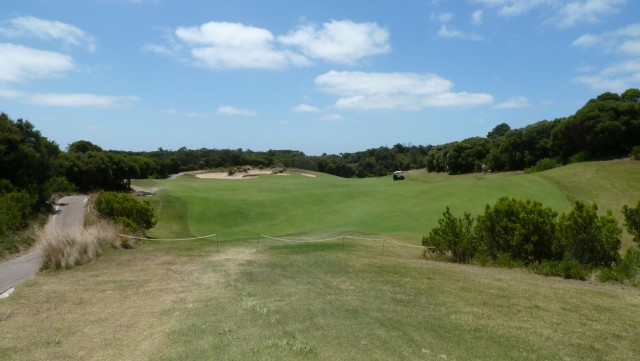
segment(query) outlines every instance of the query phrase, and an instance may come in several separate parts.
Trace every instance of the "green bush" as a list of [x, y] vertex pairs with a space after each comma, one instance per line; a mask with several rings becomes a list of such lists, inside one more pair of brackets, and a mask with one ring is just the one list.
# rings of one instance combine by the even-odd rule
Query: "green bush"
[[631, 150], [631, 157], [635, 160], [640, 160], [640, 146], [634, 146]]
[[572, 260], [556, 261], [552, 260], [545, 260], [532, 268], [535, 273], [547, 276], [561, 277], [567, 279], [571, 279], [586, 280], [590, 274], [588, 266], [580, 264], [577, 260]]
[[37, 198], [23, 191], [12, 191], [8, 193], [0, 194], [0, 236], [20, 230], [26, 227], [28, 219], [32, 213], [32, 209], [37, 202]]
[[552, 169], [556, 167], [556, 161], [552, 159], [548, 158], [544, 158], [539, 160], [538, 161], [535, 165], [535, 166], [525, 169], [525, 173], [534, 173]]
[[443, 217], [438, 220], [439, 225], [431, 230], [428, 236], [423, 237], [422, 242], [424, 246], [430, 246], [435, 247], [434, 252], [439, 255], [450, 255], [455, 262], [465, 263], [471, 260], [475, 255], [478, 249], [477, 240], [474, 233], [474, 221], [470, 214], [466, 212], [461, 218], [453, 217], [448, 206], [443, 214]]
[[46, 193], [52, 196], [59, 195], [63, 195], [72, 194], [78, 192], [77, 188], [74, 184], [70, 182], [64, 177], [57, 176], [59, 177], [53, 177], [44, 185]]
[[112, 192], [103, 192], [95, 199], [95, 208], [100, 215], [112, 219], [131, 229], [134, 224], [136, 228], [147, 229], [152, 228], [156, 223], [152, 208], [147, 201], [139, 201], [129, 194]]
[[630, 234], [633, 235], [633, 240], [640, 244], [640, 202], [639, 200], [635, 208], [631, 208], [626, 205], [623, 208], [622, 212], [624, 216], [625, 220], [625, 226]]
[[578, 153], [577, 153], [570, 157], [570, 163], [579, 163], [589, 161], [590, 159], [589, 153], [587, 151], [583, 151]]
[[557, 215], [551, 208], [545, 207], [539, 202], [530, 200], [524, 201], [504, 197], [499, 199], [493, 207], [486, 206], [484, 214], [478, 216], [477, 220], [476, 231], [480, 245], [480, 251], [495, 260], [502, 253], [507, 254], [512, 259], [521, 260], [527, 263], [555, 258], [552, 249], [555, 231], [555, 219]]
[[614, 281], [622, 283], [629, 281], [633, 282], [640, 273], [640, 251], [633, 249], [628, 249], [624, 258], [623, 258], [611, 268], [604, 268], [600, 269], [597, 276], [598, 280], [602, 282], [610, 281]]
[[556, 241], [553, 248], [558, 254], [562, 254], [564, 259], [577, 261], [583, 264], [607, 267], [618, 260], [619, 256], [618, 252], [621, 244], [620, 238], [622, 231], [615, 218], [609, 210], [605, 216], [598, 216], [597, 212], [598, 208], [596, 204], [589, 205], [577, 200], [569, 213], [561, 215], [558, 220]]

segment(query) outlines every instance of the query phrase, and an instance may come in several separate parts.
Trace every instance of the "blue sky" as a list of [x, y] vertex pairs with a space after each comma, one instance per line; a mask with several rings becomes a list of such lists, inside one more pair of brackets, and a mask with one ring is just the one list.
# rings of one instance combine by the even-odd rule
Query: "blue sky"
[[7, 0], [0, 3], [0, 110], [15, 119], [25, 118], [63, 148], [75, 140], [89, 140], [106, 149], [143, 150], [190, 148], [296, 149], [312, 155], [358, 151], [380, 146], [440, 144], [474, 136], [482, 136], [502, 121], [515, 128], [572, 114], [591, 98], [607, 91], [619, 92], [640, 86], [640, 2], [629, 0], [367, 0], [245, 0], [223, 1], [153, 0]]

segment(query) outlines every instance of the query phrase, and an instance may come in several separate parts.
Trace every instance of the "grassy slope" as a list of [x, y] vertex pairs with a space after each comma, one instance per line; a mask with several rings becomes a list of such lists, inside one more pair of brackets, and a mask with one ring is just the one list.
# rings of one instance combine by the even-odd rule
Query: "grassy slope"
[[[269, 176], [240, 182], [185, 179], [173, 182], [144, 180], [144, 185], [165, 187], [156, 197], [149, 198], [162, 216], [154, 235], [160, 237], [222, 232], [221, 239], [240, 239], [222, 244], [218, 254], [210, 241], [167, 243], [155, 242], [141, 248], [108, 254], [98, 262], [62, 273], [44, 273], [22, 285], [12, 297], [0, 301], [0, 360], [85, 359], [138, 359], [321, 360], [328, 359], [383, 360], [425, 359], [430, 360], [635, 360], [640, 352], [636, 329], [640, 321], [640, 289], [541, 277], [523, 271], [475, 267], [419, 260], [419, 251], [387, 243], [383, 257], [379, 242], [348, 242], [343, 253], [341, 242], [293, 245], [264, 243], [257, 252], [252, 237], [258, 233], [285, 234], [311, 233], [311, 238], [338, 230], [405, 235], [402, 240], [417, 242], [449, 204], [456, 213], [466, 210], [477, 212], [503, 194], [536, 199], [560, 211], [568, 209], [573, 197], [596, 202], [612, 209], [636, 202], [640, 162], [585, 163], [534, 175], [512, 174], [452, 177], [413, 172], [405, 182], [393, 182], [388, 179], [347, 180], [326, 176], [315, 178]], [[596, 176], [602, 167], [606, 176]]]

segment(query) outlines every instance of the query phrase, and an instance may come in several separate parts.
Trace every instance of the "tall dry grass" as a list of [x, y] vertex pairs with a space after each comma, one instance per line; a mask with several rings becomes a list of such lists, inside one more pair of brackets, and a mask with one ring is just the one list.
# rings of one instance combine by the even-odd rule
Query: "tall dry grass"
[[62, 230], [46, 229], [42, 230], [38, 235], [40, 246], [42, 253], [42, 260], [41, 269], [46, 269], [55, 270], [72, 268], [92, 261], [96, 259], [108, 249], [125, 248], [132, 248], [134, 245], [131, 240], [118, 235], [124, 233], [123, 228], [112, 222], [104, 220], [100, 220], [81, 230], [62, 229]]

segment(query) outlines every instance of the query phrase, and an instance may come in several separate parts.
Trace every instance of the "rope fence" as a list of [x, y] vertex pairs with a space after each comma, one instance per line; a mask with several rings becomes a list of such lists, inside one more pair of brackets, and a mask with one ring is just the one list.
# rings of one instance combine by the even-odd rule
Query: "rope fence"
[[131, 239], [143, 240], [160, 241], [165, 242], [182, 241], [195, 240], [211, 238], [216, 237], [216, 252], [220, 251], [219, 250], [219, 239], [218, 234], [214, 234], [203, 236], [187, 238], [170, 238], [164, 239], [150, 238], [133, 236], [121, 234], [118, 234], [118, 236]]
[[344, 251], [345, 241], [347, 239], [359, 240], [364, 241], [371, 241], [382, 242], [382, 256], [385, 252], [385, 245], [387, 242], [398, 245], [406, 247], [423, 249], [423, 250], [435, 248], [428, 246], [419, 246], [391, 240], [379, 238], [368, 238], [345, 235], [336, 237], [317, 240], [294, 240], [277, 237], [270, 236], [261, 234], [258, 237], [256, 244], [256, 252], [259, 248], [261, 239], [286, 242], [287, 243], [299, 244], [304, 243], [318, 243], [332, 241], [342, 240], [342, 251]]
[[[385, 247], [387, 243], [395, 244], [400, 246], [425, 250], [434, 248], [435, 247], [413, 245], [388, 239], [378, 238], [370, 238], [347, 235], [338, 236], [329, 238], [314, 240], [299, 240], [276, 237], [260, 234], [258, 237], [256, 244], [256, 252], [259, 249], [261, 240], [285, 242], [291, 244], [303, 244], [318, 243], [334, 241], [342, 241], [342, 251], [344, 251], [345, 244], [347, 239], [362, 241], [382, 242], [382, 255], [385, 255]], [[148, 241], [159, 241], [163, 242], [184, 241], [215, 238], [216, 244], [216, 252], [219, 251], [219, 234], [212, 234], [203, 236], [186, 238], [150, 238], [119, 234], [120, 237]]]

